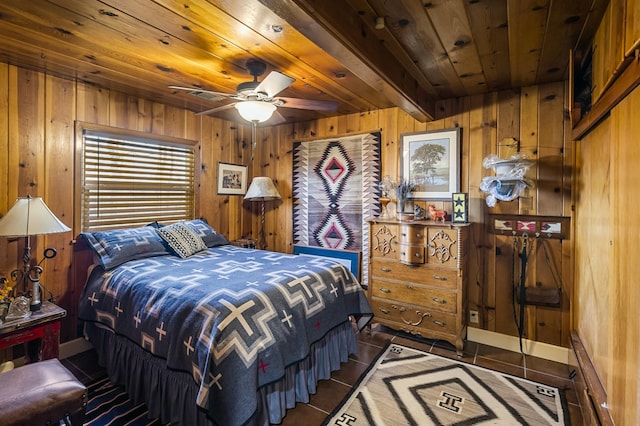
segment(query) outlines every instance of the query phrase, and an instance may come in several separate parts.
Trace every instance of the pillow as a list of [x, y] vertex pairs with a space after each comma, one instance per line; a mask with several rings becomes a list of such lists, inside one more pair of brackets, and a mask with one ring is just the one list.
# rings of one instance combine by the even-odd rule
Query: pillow
[[215, 247], [223, 245], [230, 244], [226, 237], [221, 234], [217, 233], [204, 219], [197, 219], [182, 222], [194, 229], [204, 242], [207, 247]]
[[194, 254], [207, 249], [207, 247], [202, 239], [198, 235], [194, 229], [187, 225], [181, 222], [176, 223], [159, 228], [154, 229], [181, 258], [186, 258]]
[[153, 227], [141, 227], [139, 228], [130, 228], [81, 234], [96, 254], [102, 266], [107, 270], [112, 269], [130, 260], [146, 258], [155, 256], [171, 254], [168, 250], [165, 243], [158, 235]]

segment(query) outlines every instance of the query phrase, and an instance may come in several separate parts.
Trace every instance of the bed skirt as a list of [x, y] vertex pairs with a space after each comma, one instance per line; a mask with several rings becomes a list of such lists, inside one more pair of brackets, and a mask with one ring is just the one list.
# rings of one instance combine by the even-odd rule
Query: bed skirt
[[[159, 418], [163, 423], [189, 425], [213, 425], [204, 410], [196, 406], [198, 388], [190, 373], [167, 370], [165, 361], [141, 349], [130, 341], [95, 323], [85, 323], [85, 336], [94, 346], [98, 354], [100, 364], [105, 367], [112, 382], [118, 384], [124, 385], [131, 399], [138, 403], [145, 403], [148, 407], [150, 417]], [[257, 390], [257, 406], [253, 417], [246, 425], [267, 425], [281, 422], [287, 410], [294, 407], [297, 402], [308, 403], [311, 394], [316, 393], [316, 387], [319, 380], [329, 379], [332, 371], [339, 370], [342, 362], [347, 362], [349, 355], [357, 353], [357, 342], [355, 332], [351, 321], [347, 321], [332, 330], [322, 339], [311, 346], [309, 354], [306, 358], [286, 368], [284, 377]]]

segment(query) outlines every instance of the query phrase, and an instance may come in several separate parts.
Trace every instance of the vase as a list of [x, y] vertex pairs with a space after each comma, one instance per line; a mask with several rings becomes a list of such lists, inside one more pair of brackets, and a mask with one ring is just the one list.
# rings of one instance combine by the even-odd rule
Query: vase
[[413, 200], [402, 197], [398, 197], [396, 210], [397, 214], [397, 219], [402, 221], [405, 220], [413, 220], [415, 215], [414, 208], [414, 204]]
[[398, 196], [396, 203], [396, 212], [400, 214], [404, 213], [405, 209], [405, 205], [406, 199], [402, 196]]

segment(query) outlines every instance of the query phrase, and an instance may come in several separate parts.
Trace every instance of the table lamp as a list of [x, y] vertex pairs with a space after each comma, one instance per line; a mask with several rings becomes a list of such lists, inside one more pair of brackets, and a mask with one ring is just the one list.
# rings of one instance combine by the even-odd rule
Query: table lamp
[[[32, 295], [30, 305], [31, 312], [39, 310], [42, 304], [39, 277], [42, 272], [40, 265], [31, 266], [31, 257], [30, 236], [67, 232], [71, 230], [55, 216], [40, 197], [33, 197], [29, 196], [18, 198], [12, 207], [0, 220], [0, 237], [25, 237], [25, 243], [23, 259], [24, 264], [22, 270], [16, 269], [10, 273], [12, 278], [17, 284], [21, 280], [25, 285], [30, 281], [32, 285]], [[45, 259], [55, 256], [55, 249], [46, 249]]]
[[281, 199], [280, 195], [271, 178], [269, 177], [255, 177], [252, 181], [246, 194], [244, 199], [252, 202], [259, 201], [261, 202], [261, 227], [259, 237], [259, 249], [266, 249], [266, 242], [264, 233], [265, 213], [265, 201]]

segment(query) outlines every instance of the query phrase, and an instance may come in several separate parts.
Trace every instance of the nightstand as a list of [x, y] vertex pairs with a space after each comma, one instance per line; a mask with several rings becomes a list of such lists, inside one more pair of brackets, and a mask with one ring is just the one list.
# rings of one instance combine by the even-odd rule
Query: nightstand
[[229, 242], [231, 243], [229, 244], [239, 247], [255, 249], [257, 246], [257, 241], [254, 239], [237, 239]]
[[27, 363], [59, 357], [59, 341], [60, 319], [66, 316], [66, 310], [50, 302], [43, 302], [41, 309], [32, 313], [30, 317], [11, 321], [0, 324], [0, 350], [20, 344], [25, 344], [26, 353], [25, 355]]

